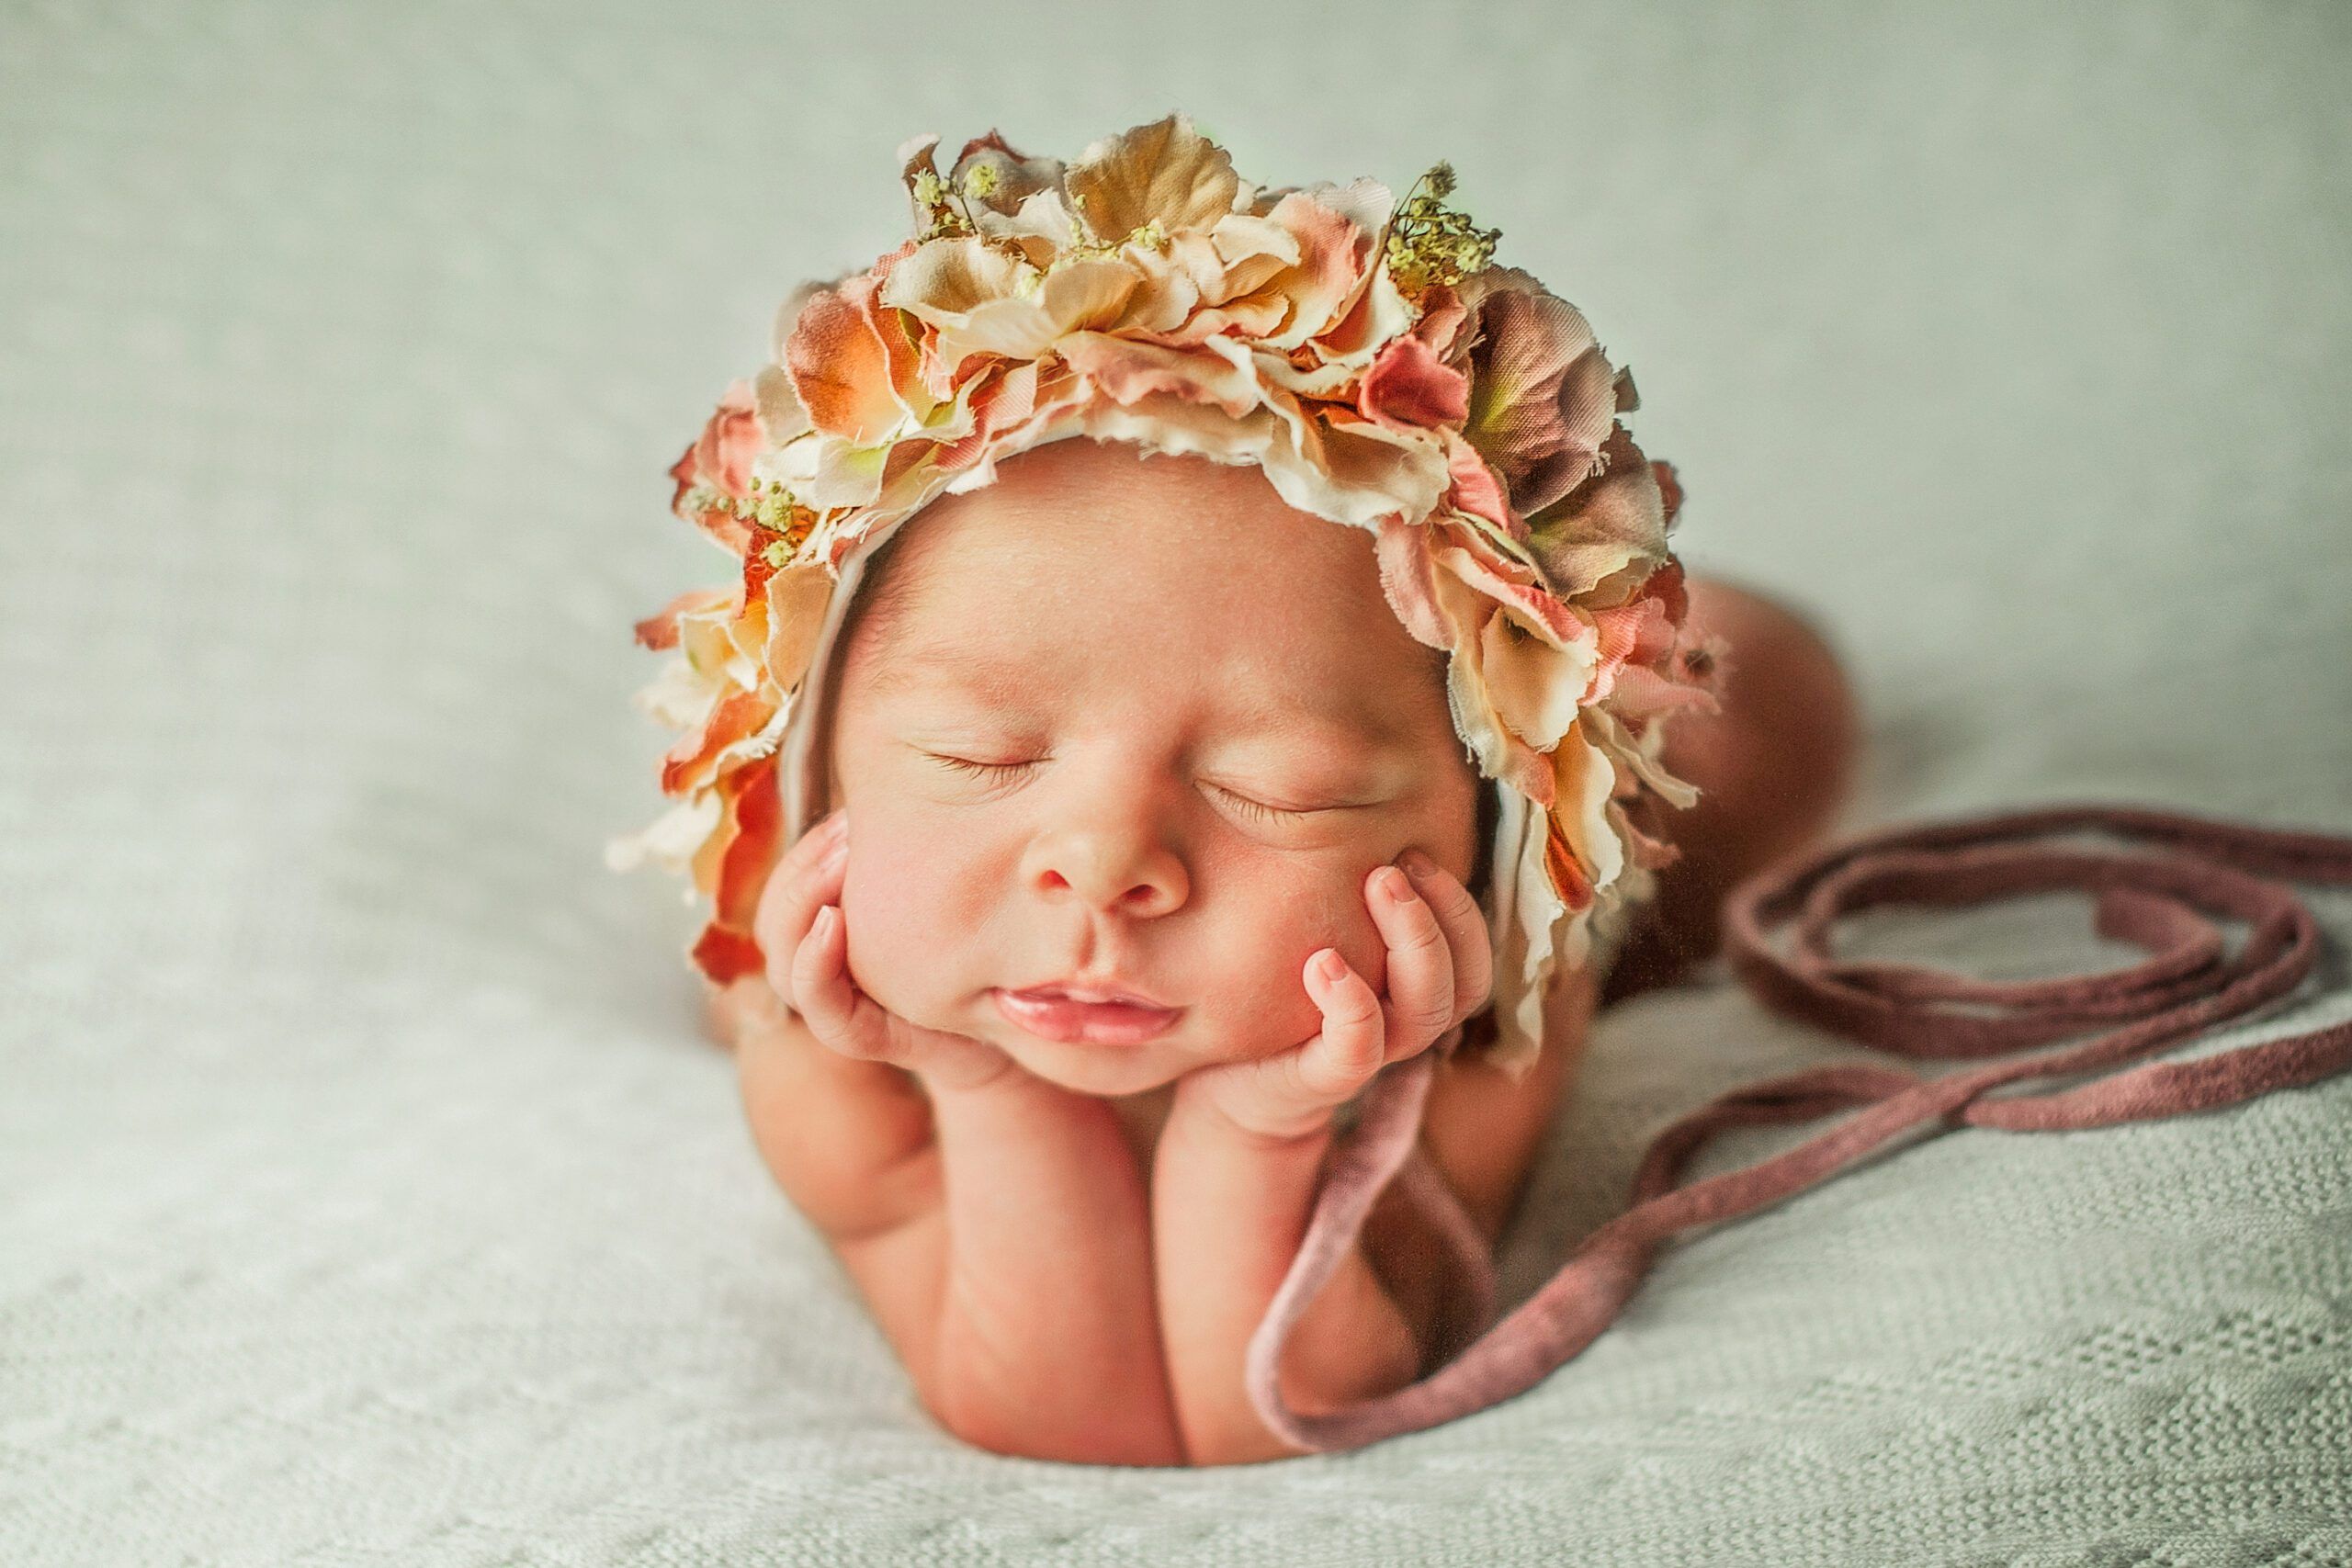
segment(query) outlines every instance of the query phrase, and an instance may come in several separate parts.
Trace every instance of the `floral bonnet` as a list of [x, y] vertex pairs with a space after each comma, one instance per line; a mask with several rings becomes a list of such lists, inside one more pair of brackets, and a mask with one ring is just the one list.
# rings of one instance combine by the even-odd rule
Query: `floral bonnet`
[[687, 592], [635, 627], [640, 645], [677, 654], [638, 701], [683, 736], [662, 760], [659, 784], [677, 803], [641, 832], [607, 846], [615, 870], [651, 859], [686, 875], [712, 908], [689, 955], [718, 985], [763, 968], [752, 921], [765, 879], [783, 849], [813, 823], [812, 699], [866, 558], [933, 498], [989, 484], [1000, 458], [1078, 434], [1259, 468], [1291, 507], [1374, 533], [1385, 598], [1413, 637], [1446, 652], [1453, 727], [1498, 796], [1485, 909], [1496, 942], [1492, 1059], [1517, 1076], [1541, 1050], [1545, 988], [1555, 964], [1587, 961], [1595, 920], [1651, 895], [1655, 871], [1676, 858], [1656, 818], [1659, 802], [1687, 807], [1697, 792], [1659, 765], [1665, 721], [1679, 708], [1713, 709], [1716, 645], [1687, 635], [1682, 570], [1667, 545], [1681, 494], [1669, 464], [1646, 459], [1617, 417], [1638, 406], [1630, 374], [1610, 365], [1582, 313], [1521, 270], [1489, 264], [1497, 234], [1442, 205], [1454, 181], [1441, 163], [1401, 202], [1375, 180], [1262, 189], [1238, 176], [1227, 152], [1177, 113], [1093, 143], [1075, 164], [1021, 154], [994, 131], [968, 142], [943, 177], [928, 134], [899, 149], [916, 232], [864, 271], [797, 287], [777, 314], [771, 364], [732, 385], [674, 467], [673, 509], [741, 562], [729, 586]]

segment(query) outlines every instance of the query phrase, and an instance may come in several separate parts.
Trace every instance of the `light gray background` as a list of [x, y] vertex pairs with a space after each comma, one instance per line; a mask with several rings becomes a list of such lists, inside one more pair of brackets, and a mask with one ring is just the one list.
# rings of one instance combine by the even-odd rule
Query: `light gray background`
[[[1686, 560], [1779, 592], [1818, 617], [1851, 660], [1869, 713], [1871, 762], [1850, 826], [2079, 796], [2352, 829], [2351, 11], [2341, 6], [1011, 6], [3, 4], [0, 60], [0, 1556], [14, 1563], [2346, 1562], [2352, 1468], [2352, 1100], [2341, 1083], [2188, 1122], [2059, 1137], [1951, 1134], [1670, 1253], [1621, 1325], [1532, 1395], [1450, 1427], [1356, 1454], [1218, 1472], [1130, 1472], [996, 1460], [935, 1432], [847, 1285], [752, 1156], [726, 1057], [700, 1041], [676, 887], [602, 869], [601, 842], [654, 816], [661, 734], [626, 704], [654, 669], [628, 626], [727, 562], [665, 512], [669, 465], [730, 378], [755, 367], [789, 286], [866, 263], [907, 231], [892, 150], [923, 130], [1056, 153], [1182, 107], [1265, 185], [1458, 169], [1461, 204], [1590, 320], [1644, 392], [1634, 434], [1683, 473]], [[1512, 1254], [1523, 1290], [1616, 1202], [1642, 1139], [1682, 1105], [1836, 1050], [1777, 1024], [1720, 976], [1611, 1015]], [[2111, 956], [2057, 913], [1884, 927], [1889, 946], [1989, 971]], [[2264, 1029], [2342, 1015], [2340, 994]]]

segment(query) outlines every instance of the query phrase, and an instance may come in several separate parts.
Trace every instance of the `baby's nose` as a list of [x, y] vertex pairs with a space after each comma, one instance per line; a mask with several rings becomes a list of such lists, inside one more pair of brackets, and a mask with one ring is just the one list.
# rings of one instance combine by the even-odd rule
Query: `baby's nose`
[[1160, 841], [1131, 832], [1078, 829], [1060, 833], [1039, 857], [1039, 882], [1044, 892], [1054, 897], [1073, 897], [1098, 910], [1143, 918], [1164, 913], [1181, 905], [1189, 889], [1182, 862]]

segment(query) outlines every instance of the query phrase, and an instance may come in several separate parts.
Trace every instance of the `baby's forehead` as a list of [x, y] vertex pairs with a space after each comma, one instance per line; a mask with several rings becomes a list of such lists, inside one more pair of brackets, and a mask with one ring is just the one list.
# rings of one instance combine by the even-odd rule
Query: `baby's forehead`
[[1382, 590], [1375, 539], [1371, 531], [1293, 509], [1253, 466], [1214, 463], [1196, 455], [1134, 457], [1127, 444], [1070, 441], [1021, 455], [1039, 466], [1004, 468], [993, 484], [939, 500], [899, 524], [890, 541], [882, 592], [921, 621], [985, 625], [990, 611], [1011, 606], [1028, 620], [1081, 617], [1086, 611], [1155, 621], [1194, 610], [1222, 618], [1232, 638], [1278, 643], [1285, 637], [1320, 632], [1351, 639], [1402, 634]]
[[1127, 444], [1069, 441], [1024, 453], [989, 485], [939, 500], [899, 523], [862, 587], [857, 662], [883, 695], [1001, 671], [1000, 684], [1086, 672], [1067, 695], [1214, 684], [1229, 688], [1241, 705], [1293, 705], [1340, 689], [1354, 700], [1324, 706], [1368, 712], [1373, 731], [1395, 728], [1382, 714], [1408, 682], [1442, 711], [1443, 654], [1414, 641], [1386, 604], [1371, 533], [1289, 507], [1257, 468], [1136, 453]]
[[1217, 616], [1182, 617], [1182, 638], [1161, 646], [1148, 637], [1116, 639], [1100, 635], [1102, 621], [1067, 598], [1050, 604], [1026, 604], [1002, 615], [955, 615], [933, 601], [897, 615], [857, 657], [856, 705], [916, 718], [1069, 721], [1090, 714], [1149, 715], [1151, 724], [1199, 721], [1205, 734], [1258, 738], [1340, 753], [1415, 753], [1453, 739], [1443, 693], [1442, 655], [1401, 666], [1363, 657], [1352, 640], [1334, 644], [1323, 634]]

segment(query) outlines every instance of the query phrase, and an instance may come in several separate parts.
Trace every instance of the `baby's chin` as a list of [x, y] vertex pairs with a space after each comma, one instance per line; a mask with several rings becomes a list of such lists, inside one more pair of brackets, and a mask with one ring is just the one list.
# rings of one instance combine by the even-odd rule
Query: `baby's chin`
[[1172, 1061], [1149, 1048], [1056, 1043], [1051, 1042], [996, 1040], [1024, 1072], [1072, 1092], [1104, 1098], [1118, 1098], [1147, 1093], [1175, 1081], [1194, 1065], [1187, 1061]]

